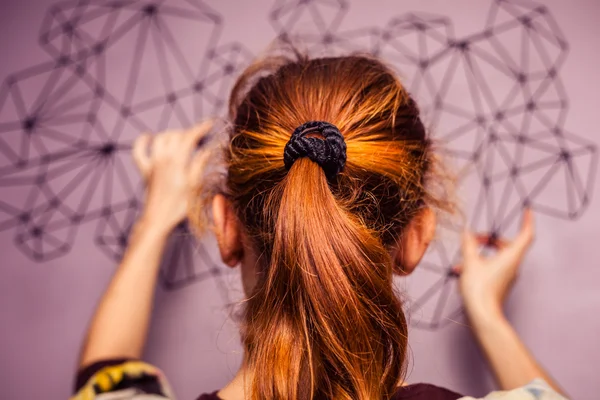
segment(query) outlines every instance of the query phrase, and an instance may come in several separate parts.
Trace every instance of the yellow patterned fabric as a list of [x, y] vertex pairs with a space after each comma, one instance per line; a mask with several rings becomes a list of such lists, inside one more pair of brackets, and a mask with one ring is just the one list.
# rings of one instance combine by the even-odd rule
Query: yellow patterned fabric
[[[129, 361], [119, 364], [105, 367], [96, 372], [76, 394], [70, 400], [155, 400], [175, 399], [164, 375], [159, 369], [149, 364], [139, 361]], [[141, 382], [151, 383], [144, 385], [152, 389], [145, 389]]]

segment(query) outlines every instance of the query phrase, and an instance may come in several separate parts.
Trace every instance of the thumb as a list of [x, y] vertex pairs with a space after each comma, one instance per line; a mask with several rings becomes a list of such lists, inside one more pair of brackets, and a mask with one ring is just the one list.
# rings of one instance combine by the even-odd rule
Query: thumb
[[512, 243], [507, 249], [507, 257], [511, 257], [515, 259], [521, 259], [531, 245], [534, 239], [535, 231], [533, 216], [533, 212], [530, 208], [526, 208], [524, 211], [520, 230]]
[[533, 241], [535, 234], [534, 217], [531, 208], [526, 208], [524, 211], [520, 230], [515, 241], [520, 251], [524, 252], [530, 245]]
[[148, 153], [148, 149], [151, 141], [152, 140], [152, 136], [146, 133], [137, 137], [133, 144], [132, 151], [132, 155], [136, 165], [138, 168], [143, 178], [146, 179], [151, 170], [152, 162], [150, 157]]
[[200, 143], [203, 138], [210, 135], [212, 129], [215, 123], [215, 118], [209, 119], [195, 126], [191, 129], [186, 132], [187, 134], [185, 141], [187, 146], [190, 151], [194, 150]]

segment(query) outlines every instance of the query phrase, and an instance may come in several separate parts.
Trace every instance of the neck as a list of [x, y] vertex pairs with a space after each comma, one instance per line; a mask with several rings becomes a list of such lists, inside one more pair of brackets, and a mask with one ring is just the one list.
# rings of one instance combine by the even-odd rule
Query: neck
[[249, 398], [250, 389], [250, 385], [252, 381], [252, 373], [247, 366], [246, 358], [245, 357], [238, 371], [232, 380], [218, 392], [219, 398], [225, 400], [244, 400]]

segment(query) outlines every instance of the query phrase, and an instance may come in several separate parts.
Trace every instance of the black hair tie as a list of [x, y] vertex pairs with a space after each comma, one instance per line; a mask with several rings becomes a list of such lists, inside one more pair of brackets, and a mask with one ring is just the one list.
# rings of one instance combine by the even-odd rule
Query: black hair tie
[[[328, 179], [333, 179], [343, 170], [346, 160], [346, 144], [344, 138], [338, 128], [334, 125], [330, 123], [322, 121], [309, 121], [296, 128], [284, 149], [284, 162], [286, 170], [289, 170], [295, 161], [299, 158], [304, 157], [308, 157], [322, 167]], [[308, 133], [320, 132], [325, 139], [315, 137], [305, 137]]]

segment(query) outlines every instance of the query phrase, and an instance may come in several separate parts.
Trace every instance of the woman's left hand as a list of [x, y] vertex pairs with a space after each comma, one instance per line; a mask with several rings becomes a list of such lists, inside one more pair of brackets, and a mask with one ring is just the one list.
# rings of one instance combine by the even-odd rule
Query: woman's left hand
[[199, 184], [210, 152], [206, 151], [199, 151], [191, 157], [200, 140], [207, 135], [213, 125], [212, 121], [206, 121], [186, 131], [167, 131], [153, 136], [148, 134], [141, 135], [135, 140], [132, 151], [135, 162], [146, 184], [146, 199], [142, 215], [142, 220], [165, 233], [169, 232], [186, 217], [190, 198], [194, 188]]

